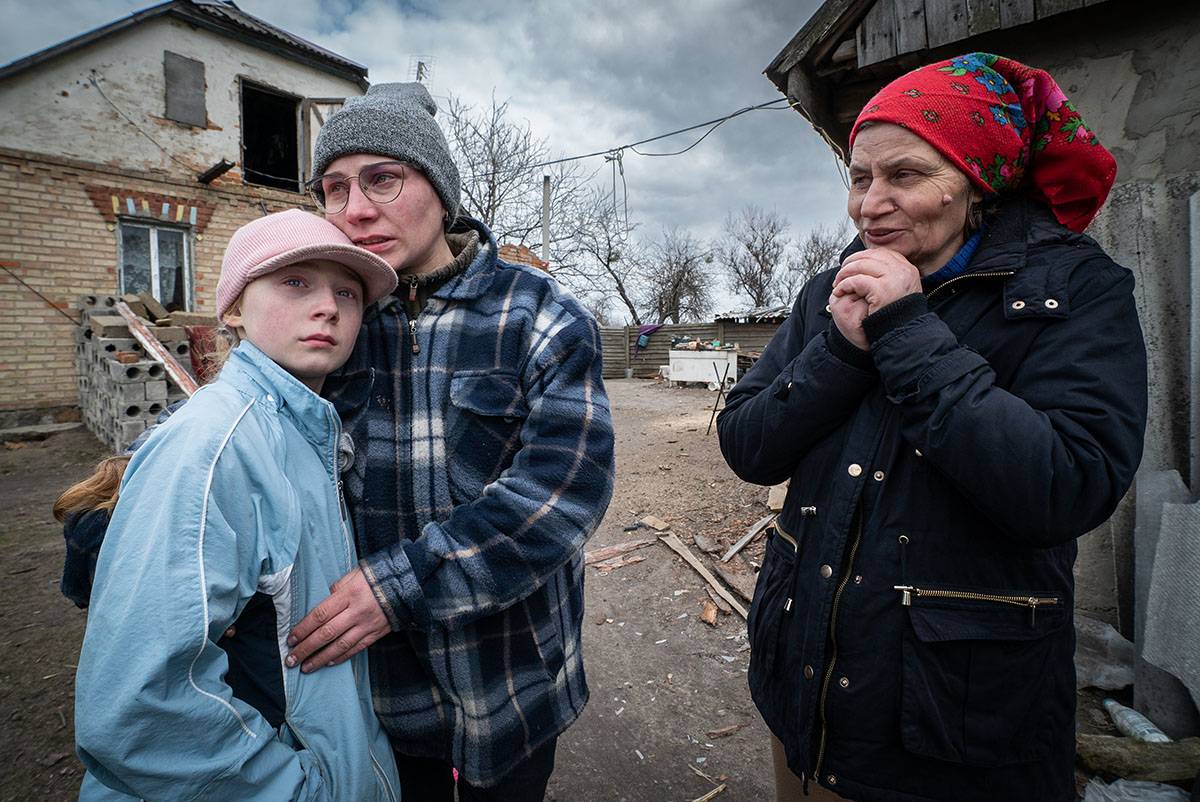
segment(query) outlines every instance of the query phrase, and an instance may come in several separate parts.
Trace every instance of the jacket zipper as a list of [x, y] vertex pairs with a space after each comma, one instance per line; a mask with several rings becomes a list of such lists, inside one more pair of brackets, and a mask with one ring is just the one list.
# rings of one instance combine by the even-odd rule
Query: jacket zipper
[[857, 551], [861, 542], [863, 529], [862, 512], [860, 508], [854, 540], [844, 574], [842, 576], [833, 599], [829, 627], [829, 633], [831, 645], [831, 656], [823, 679], [819, 707], [821, 726], [821, 731], [817, 758], [814, 766], [813, 777], [819, 778], [826, 746], [827, 736], [826, 704], [829, 686], [834, 671], [837, 658], [836, 627], [839, 602], [852, 574]]
[[908, 585], [898, 585], [893, 588], [901, 592], [901, 602], [903, 606], [912, 606], [914, 596], [919, 597], [939, 598], [994, 602], [1018, 606], [1027, 606], [1030, 611], [1030, 625], [1034, 626], [1037, 609], [1041, 606], [1053, 606], [1059, 603], [1059, 597], [1045, 597], [981, 593], [977, 592], [922, 588]]
[[389, 800], [396, 802], [397, 798], [381, 767], [377, 761], [374, 754], [368, 745], [368, 751], [372, 765], [377, 778], [381, 786], [386, 792]]
[[350, 535], [347, 528], [348, 511], [345, 503], [339, 461], [339, 448], [341, 428], [336, 418], [336, 413], [329, 411], [334, 418], [334, 433], [332, 455], [332, 466], [338, 502], [339, 516], [345, 549], [346, 562], [350, 570], [355, 564], [353, 548]]
[[957, 282], [974, 278], [1007, 277], [1014, 275], [1014, 271], [996, 271], [994, 272], [988, 272], [970, 273], [950, 279], [933, 289], [927, 296], [927, 301], [931, 301], [937, 294], [947, 287]]

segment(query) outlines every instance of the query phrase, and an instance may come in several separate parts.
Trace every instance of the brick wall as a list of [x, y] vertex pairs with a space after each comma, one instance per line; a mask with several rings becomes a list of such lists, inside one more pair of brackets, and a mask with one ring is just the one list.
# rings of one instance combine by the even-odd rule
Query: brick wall
[[[233, 175], [208, 188], [188, 179], [129, 172], [114, 168], [0, 148], [0, 412], [79, 405], [72, 324], [63, 314], [79, 319], [73, 307], [81, 294], [117, 292], [117, 214], [133, 220], [189, 223], [195, 208], [195, 225], [191, 226], [196, 309], [212, 312], [221, 257], [229, 236], [241, 225], [267, 212], [307, 205], [304, 195], [241, 185]], [[128, 216], [128, 199], [134, 199], [135, 216]], [[118, 198], [119, 211], [114, 212], [112, 197]]]

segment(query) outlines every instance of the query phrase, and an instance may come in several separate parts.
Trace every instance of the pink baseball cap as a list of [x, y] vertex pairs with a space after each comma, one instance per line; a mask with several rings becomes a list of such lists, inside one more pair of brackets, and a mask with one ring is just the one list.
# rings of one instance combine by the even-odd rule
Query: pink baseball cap
[[288, 265], [310, 260], [329, 260], [345, 266], [362, 280], [364, 287], [364, 307], [382, 298], [395, 290], [398, 279], [395, 271], [386, 261], [372, 253], [352, 244], [351, 240], [333, 224], [322, 218], [300, 209], [292, 209], [258, 218], [242, 226], [231, 237], [225, 252], [217, 288], [217, 315], [220, 319], [251, 281]]

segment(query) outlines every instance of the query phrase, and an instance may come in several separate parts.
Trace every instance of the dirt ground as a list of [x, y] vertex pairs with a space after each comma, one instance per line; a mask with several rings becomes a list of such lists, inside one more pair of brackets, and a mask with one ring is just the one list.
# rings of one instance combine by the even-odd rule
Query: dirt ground
[[[583, 648], [592, 696], [581, 720], [562, 737], [548, 798], [562, 802], [689, 802], [725, 783], [722, 802], [773, 798], [767, 734], [750, 701], [746, 683], [745, 624], [736, 613], [720, 614], [715, 628], [700, 621], [705, 582], [667, 547], [658, 544], [635, 552], [645, 560], [604, 574], [588, 568]], [[83, 772], [73, 752], [73, 677], [86, 616], [58, 592], [63, 553], [62, 531], [49, 512], [56, 494], [87, 475], [106, 449], [83, 429], [0, 449], [0, 725], [0, 800], [74, 800]], [[715, 434], [704, 434], [715, 394], [702, 389], [671, 389], [645, 380], [619, 380], [608, 383], [617, 433], [617, 487], [608, 515], [588, 546], [590, 550], [654, 533], [623, 529], [649, 514], [664, 520], [699, 555], [694, 539], [713, 549], [731, 543], [766, 512], [766, 490], [738, 482], [720, 458]], [[763, 548], [754, 542], [733, 562], [749, 580]], [[730, 736], [710, 738], [705, 733], [734, 725], [746, 725]]]

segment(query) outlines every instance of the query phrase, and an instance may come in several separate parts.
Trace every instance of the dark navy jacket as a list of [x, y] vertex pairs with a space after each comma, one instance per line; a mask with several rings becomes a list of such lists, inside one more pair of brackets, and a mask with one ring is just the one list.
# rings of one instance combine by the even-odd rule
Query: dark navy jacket
[[1106, 521], [1130, 485], [1141, 456], [1146, 412], [1146, 356], [1132, 293], [1133, 275], [1107, 257], [1093, 240], [1060, 227], [1042, 205], [1014, 200], [998, 210], [965, 274], [927, 293], [903, 298], [866, 319], [870, 353], [855, 348], [837, 332], [826, 309], [834, 275], [830, 270], [811, 280], [761, 359], [733, 390], [718, 422], [722, 451], [733, 470], [746, 481], [767, 485], [792, 480], [777, 531], [770, 539], [750, 615], [752, 697], [773, 732], [782, 740], [791, 770], [856, 800], [1073, 800], [1074, 710], [1073, 564], [1077, 537]]

